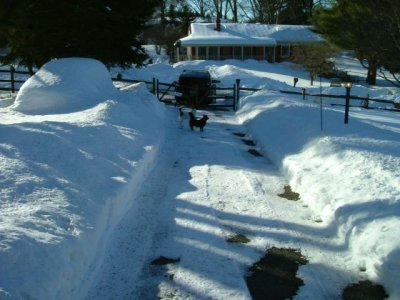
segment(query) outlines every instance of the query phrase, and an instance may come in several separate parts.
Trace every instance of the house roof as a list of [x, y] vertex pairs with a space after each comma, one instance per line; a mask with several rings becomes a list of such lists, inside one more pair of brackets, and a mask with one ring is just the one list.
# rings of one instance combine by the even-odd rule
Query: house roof
[[182, 46], [214, 46], [228, 45], [232, 46], [237, 45], [268, 46], [274, 46], [278, 44], [293, 43], [318, 42], [324, 40], [318, 35], [311, 31], [311, 26], [297, 25], [285, 25], [263, 24], [231, 23], [221, 23], [221, 31], [216, 31], [214, 23], [192, 23], [190, 29], [190, 35], [179, 40]]

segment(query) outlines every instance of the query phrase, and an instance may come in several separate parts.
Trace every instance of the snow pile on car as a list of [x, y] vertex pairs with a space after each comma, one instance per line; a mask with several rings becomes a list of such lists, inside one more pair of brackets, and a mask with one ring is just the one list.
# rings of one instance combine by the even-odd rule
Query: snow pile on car
[[101, 102], [114, 96], [117, 91], [112, 82], [110, 74], [104, 65], [97, 60], [84, 58], [64, 58], [53, 60], [47, 63], [35, 74], [23, 84], [18, 94], [13, 107], [15, 110], [27, 114], [56, 114], [67, 113], [80, 110]]

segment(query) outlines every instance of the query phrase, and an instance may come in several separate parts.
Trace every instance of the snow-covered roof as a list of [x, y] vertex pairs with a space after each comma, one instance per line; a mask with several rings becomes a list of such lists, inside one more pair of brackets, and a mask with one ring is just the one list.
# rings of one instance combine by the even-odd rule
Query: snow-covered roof
[[291, 43], [318, 42], [324, 40], [318, 35], [311, 31], [311, 27], [303, 25], [284, 25], [262, 24], [230, 23], [221, 23], [221, 31], [216, 31], [214, 23], [192, 23], [190, 29], [190, 35], [179, 40], [182, 46], [231, 45], [229, 46], [240, 45], [265, 46], [274, 46], [278, 44]]

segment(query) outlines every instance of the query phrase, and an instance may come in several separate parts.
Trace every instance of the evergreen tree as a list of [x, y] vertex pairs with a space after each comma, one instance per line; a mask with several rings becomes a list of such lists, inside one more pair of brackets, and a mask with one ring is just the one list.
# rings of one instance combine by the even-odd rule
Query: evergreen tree
[[310, 24], [310, 18], [312, 14], [313, 4], [314, 6], [313, 0], [289, 0], [287, 1], [283, 1], [283, 6], [280, 12], [278, 22], [282, 24], [292, 24], [297, 25], [306, 24]]
[[[293, 24], [297, 25], [306, 24], [310, 24], [311, 20], [312, 12], [315, 7], [320, 5], [320, 1], [306, 0], [251, 0], [249, 1], [240, 1], [239, 6], [242, 10], [246, 10], [245, 16], [252, 21], [264, 23], [277, 24]], [[248, 15], [250, 11], [253, 16]]]
[[140, 65], [146, 57], [141, 48], [140, 34], [148, 17], [152, 14], [155, 6], [155, 0], [138, 0], [134, 1], [126, 0], [115, 1], [107, 0], [20, 0], [16, 1], [10, 0], [0, 0], [0, 37], [10, 49], [10, 53], [3, 61], [4, 63], [17, 62], [30, 68], [34, 66], [39, 67], [49, 60], [54, 58], [75, 56], [95, 58], [108, 65], [116, 65], [126, 66], [133, 63]]
[[175, 50], [174, 43], [179, 39], [187, 35], [190, 24], [198, 15], [190, 9], [189, 5], [182, 5], [178, 7], [171, 5], [170, 6], [164, 17], [164, 21], [161, 19], [157, 22], [152, 25], [146, 30], [145, 35], [146, 39], [155, 44], [157, 53], [160, 54], [162, 48], [166, 49], [167, 54], [171, 56]]
[[[383, 32], [381, 33], [379, 43], [378, 42], [379, 50], [378, 55], [382, 68], [379, 68], [379, 75], [396, 86], [400, 87], [400, 59], [399, 55], [400, 49], [400, 1], [382, 0], [381, 5], [385, 6], [385, 9], [381, 9], [381, 6], [374, 2], [375, 8], [372, 9], [380, 21]], [[392, 78], [389, 78], [383, 70], [383, 68], [388, 71], [392, 74]]]
[[376, 78], [379, 67], [385, 66], [394, 71], [399, 69], [400, 65], [395, 52], [400, 50], [396, 45], [400, 46], [399, 33], [399, 19], [396, 15], [399, 11], [399, 4], [388, 0], [374, 1], [376, 0], [339, 0], [330, 8], [320, 8], [315, 11], [313, 18], [316, 30], [327, 38], [328, 40], [342, 48], [356, 51], [355, 55], [368, 70], [367, 77], [367, 83], [372, 85], [376, 84]]

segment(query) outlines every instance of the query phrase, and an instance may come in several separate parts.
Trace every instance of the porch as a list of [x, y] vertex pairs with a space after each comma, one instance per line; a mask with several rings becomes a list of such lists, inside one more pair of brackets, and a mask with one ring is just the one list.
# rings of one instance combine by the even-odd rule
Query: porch
[[287, 44], [288, 45], [268, 46], [186, 46], [176, 47], [176, 57], [177, 61], [194, 60], [222, 60], [231, 59], [244, 60], [248, 59], [263, 60], [273, 63], [273, 62], [288, 59], [292, 56], [293, 50], [291, 45]]

